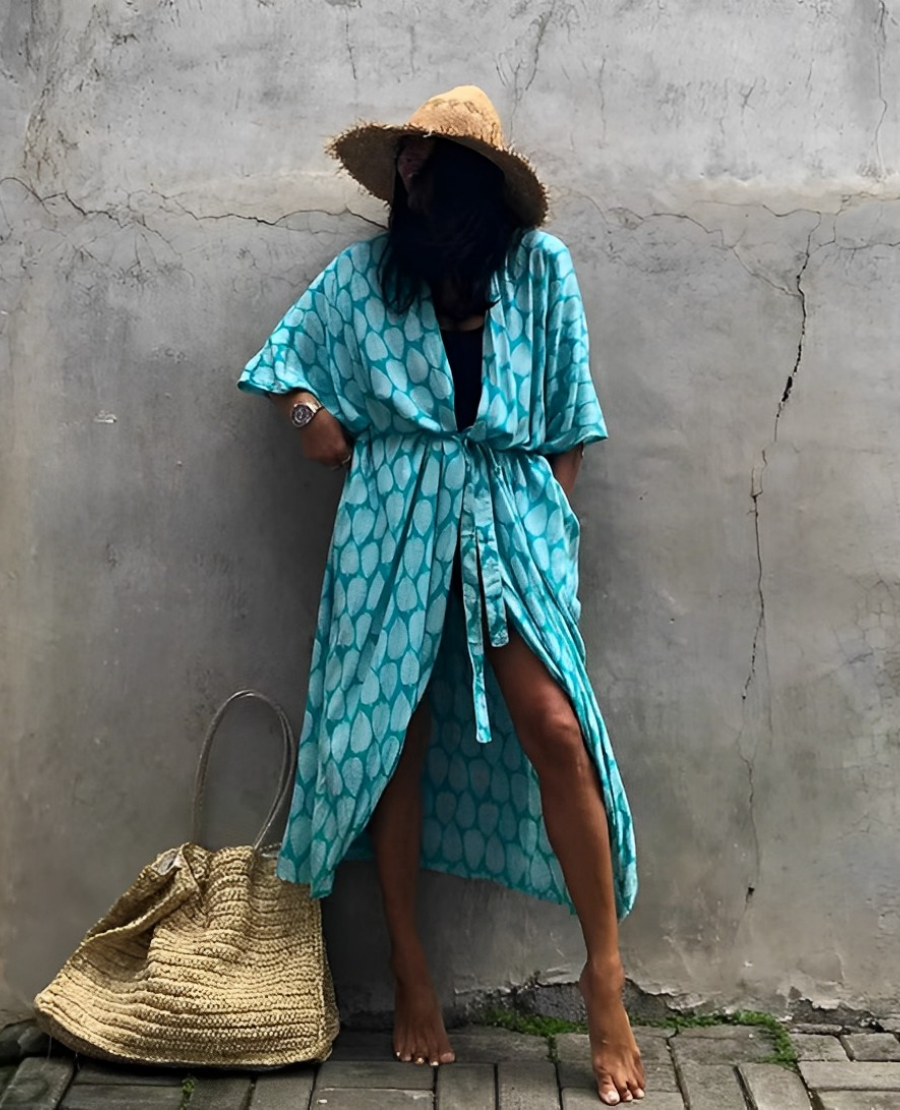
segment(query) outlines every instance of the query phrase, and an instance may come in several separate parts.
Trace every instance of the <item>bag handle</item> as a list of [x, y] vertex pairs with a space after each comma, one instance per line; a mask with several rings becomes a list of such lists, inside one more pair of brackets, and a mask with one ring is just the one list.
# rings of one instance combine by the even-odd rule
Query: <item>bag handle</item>
[[258, 691], [251, 689], [245, 689], [232, 694], [218, 709], [207, 730], [200, 753], [195, 781], [192, 815], [191, 841], [199, 844], [208, 765], [213, 744], [221, 723], [231, 706], [239, 700], [255, 699], [268, 706], [278, 719], [282, 740], [282, 760], [277, 794], [252, 846], [255, 851], [262, 847], [270, 833], [275, 820], [292, 790], [297, 756], [298, 740], [285, 712], [280, 706]]

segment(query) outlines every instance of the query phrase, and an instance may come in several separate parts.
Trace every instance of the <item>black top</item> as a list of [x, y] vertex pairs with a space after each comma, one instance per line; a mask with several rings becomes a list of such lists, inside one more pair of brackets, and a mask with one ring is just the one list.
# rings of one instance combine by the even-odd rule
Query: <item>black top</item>
[[469, 331], [450, 331], [442, 329], [441, 333], [452, 374], [454, 385], [456, 422], [459, 430], [470, 427], [476, 418], [482, 390], [483, 338], [483, 326]]

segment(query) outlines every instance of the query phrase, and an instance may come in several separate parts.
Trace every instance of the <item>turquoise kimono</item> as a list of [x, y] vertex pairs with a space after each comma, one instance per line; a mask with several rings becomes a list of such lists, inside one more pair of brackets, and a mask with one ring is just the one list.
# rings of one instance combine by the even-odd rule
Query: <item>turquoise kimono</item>
[[[546, 457], [607, 436], [590, 373], [584, 311], [570, 255], [564, 243], [543, 231], [524, 233], [492, 281], [484, 332], [483, 391], [474, 425], [457, 430], [452, 378], [432, 300], [422, 295], [404, 316], [385, 308], [376, 271], [387, 241], [384, 235], [349, 246], [314, 280], [245, 369], [238, 385], [257, 394], [309, 389], [343, 425], [353, 440], [353, 459], [338, 506], [323, 584], [293, 802], [277, 869], [282, 879], [309, 884], [315, 898], [329, 894], [338, 862], [366, 851], [365, 828], [397, 764], [410, 717], [423, 695], [429, 698], [434, 725], [423, 778], [422, 866], [471, 878], [490, 879], [543, 899], [572, 905], [544, 827], [537, 778], [523, 753], [485, 654], [483, 626], [494, 646], [504, 645], [513, 626], [570, 697], [598, 772], [609, 822], [618, 913], [622, 918], [633, 905], [637, 885], [632, 822], [614, 756], [589, 680], [578, 622], [578, 523]], [[456, 547], [461, 552], [462, 602], [449, 590]]]

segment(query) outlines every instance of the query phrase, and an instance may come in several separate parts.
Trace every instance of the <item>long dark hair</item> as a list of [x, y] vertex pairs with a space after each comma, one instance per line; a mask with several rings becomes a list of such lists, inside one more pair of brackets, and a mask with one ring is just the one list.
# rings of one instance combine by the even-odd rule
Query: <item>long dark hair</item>
[[522, 223], [504, 199], [504, 173], [487, 158], [455, 142], [438, 139], [421, 173], [430, 196], [426, 213], [410, 209], [406, 191], [397, 173], [390, 215], [388, 245], [380, 263], [379, 276], [386, 305], [399, 314], [407, 312], [425, 284], [441, 291], [440, 312], [457, 320], [485, 312], [489, 306], [488, 293], [491, 276], [500, 268]]

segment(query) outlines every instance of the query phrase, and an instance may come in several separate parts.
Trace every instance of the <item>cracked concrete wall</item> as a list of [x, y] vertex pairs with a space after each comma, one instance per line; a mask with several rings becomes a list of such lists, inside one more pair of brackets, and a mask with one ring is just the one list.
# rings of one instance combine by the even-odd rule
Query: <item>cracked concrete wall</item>
[[[900, 6], [876, 0], [609, 0], [375, 4], [369, 0], [105, 0], [0, 4], [0, 486], [3, 638], [0, 671], [5, 772], [0, 780], [0, 1011], [17, 1013], [144, 862], [185, 835], [192, 768], [205, 722], [222, 696], [247, 683], [274, 693], [300, 721], [319, 582], [340, 479], [303, 464], [296, 443], [268, 407], [238, 395], [233, 380], [290, 301], [338, 248], [372, 231], [384, 211], [333, 171], [321, 144], [357, 117], [400, 120], [430, 93], [466, 80], [484, 84], [553, 189], [554, 230], [570, 243], [580, 272], [611, 441], [589, 452], [575, 501], [583, 522], [582, 600], [590, 666], [631, 794], [639, 837], [643, 891], [622, 940], [634, 988], [683, 1004], [897, 1008], [900, 808], [900, 473], [897, 462], [900, 251]], [[428, 875], [423, 913], [447, 1004], [528, 981], [571, 983], [581, 959], [577, 923], [563, 911], [481, 884]], [[382, 930], [371, 871], [349, 865], [326, 912], [336, 976], [348, 1010], [379, 1012], [389, 1006]], [[229, 730], [214, 790], [216, 835], [246, 836], [275, 770], [274, 740], [250, 715]]]

